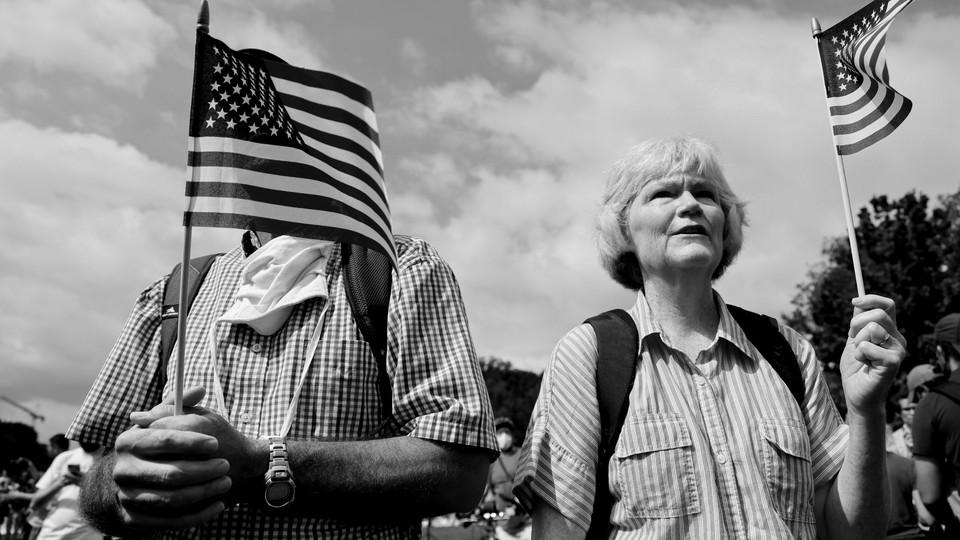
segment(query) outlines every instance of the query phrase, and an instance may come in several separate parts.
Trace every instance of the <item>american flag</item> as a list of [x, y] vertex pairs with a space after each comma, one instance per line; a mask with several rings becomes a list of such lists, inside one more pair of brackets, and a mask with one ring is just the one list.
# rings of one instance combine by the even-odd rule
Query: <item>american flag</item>
[[389, 257], [396, 267], [397, 258], [383, 176], [382, 155], [379, 148], [378, 128], [369, 90], [335, 74], [293, 67], [267, 52], [252, 50], [235, 51], [203, 32], [198, 32], [193, 94], [189, 132], [188, 176], [184, 225], [244, 229], [339, 241], [372, 249]]
[[894, 18], [912, 0], [877, 0], [820, 34], [819, 47], [825, 80], [830, 118], [838, 154], [847, 155], [857, 152], [886, 137], [904, 121], [912, 107], [911, 101], [900, 94], [889, 85], [889, 75], [884, 54], [885, 36]]

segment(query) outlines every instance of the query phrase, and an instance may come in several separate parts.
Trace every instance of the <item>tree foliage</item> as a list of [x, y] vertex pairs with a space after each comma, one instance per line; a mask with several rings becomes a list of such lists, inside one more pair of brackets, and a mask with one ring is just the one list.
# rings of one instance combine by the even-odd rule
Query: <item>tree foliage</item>
[[490, 398], [495, 417], [504, 416], [511, 418], [517, 428], [517, 443], [521, 442], [529, 422], [530, 417], [539, 392], [542, 375], [527, 371], [515, 369], [510, 362], [494, 357], [485, 357], [479, 359], [482, 372]]
[[39, 443], [34, 428], [19, 422], [0, 421], [0, 468], [13, 472], [16, 468], [16, 458], [27, 458], [37, 466], [44, 469], [49, 463], [45, 446]]
[[[902, 371], [927, 360], [922, 336], [931, 332], [934, 324], [944, 314], [960, 310], [960, 200], [960, 193], [940, 197], [934, 206], [926, 195], [912, 191], [896, 201], [879, 195], [859, 211], [856, 234], [866, 292], [892, 297], [897, 302], [897, 323], [907, 342], [908, 357]], [[793, 300], [794, 310], [783, 318], [791, 327], [807, 335], [828, 371], [834, 370], [844, 347], [852, 309], [849, 300], [857, 295], [852, 259], [847, 236], [828, 239], [823, 249], [825, 260], [811, 269], [805, 282], [798, 285], [799, 292]]]

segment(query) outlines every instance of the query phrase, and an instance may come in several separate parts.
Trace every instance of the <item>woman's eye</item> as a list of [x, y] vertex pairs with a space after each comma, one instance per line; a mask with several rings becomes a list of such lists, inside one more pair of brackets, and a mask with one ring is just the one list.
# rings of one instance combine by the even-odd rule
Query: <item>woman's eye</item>
[[654, 192], [650, 199], [656, 199], [661, 198], [668, 197], [672, 196], [670, 192], [666, 190], [661, 190]]
[[697, 192], [696, 196], [697, 198], [713, 200], [715, 201], [717, 198], [716, 194], [712, 191], [708, 190], [702, 190]]

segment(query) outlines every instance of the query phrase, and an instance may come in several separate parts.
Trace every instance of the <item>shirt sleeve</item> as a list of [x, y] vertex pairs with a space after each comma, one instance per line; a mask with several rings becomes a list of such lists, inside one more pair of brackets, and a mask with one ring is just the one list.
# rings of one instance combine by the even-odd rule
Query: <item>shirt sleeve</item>
[[562, 515], [586, 531], [589, 527], [596, 489], [596, 472], [599, 442], [599, 409], [596, 393], [596, 363], [597, 353], [596, 336], [591, 326], [584, 324], [570, 331], [555, 348], [546, 371], [523, 446], [515, 480], [514, 494], [523, 508], [530, 514], [534, 499], [538, 499], [554, 508]]
[[804, 400], [801, 406], [810, 442], [812, 466], [815, 488], [819, 488], [829, 483], [839, 471], [843, 463], [848, 444], [848, 427], [843, 421], [837, 409], [823, 375], [822, 369], [811, 344], [792, 329], [781, 325], [781, 332], [786, 338], [798, 360], [805, 388]]
[[944, 458], [944, 443], [937, 437], [935, 419], [937, 407], [935, 394], [927, 393], [916, 406], [912, 427], [913, 443], [913, 456], [938, 461]]
[[39, 490], [45, 489], [51, 485], [60, 476], [66, 472], [66, 460], [70, 454], [70, 450], [65, 452], [62, 452], [54, 458], [51, 464], [38, 481], [36, 482], [35, 487]]
[[406, 238], [404, 242], [408, 244], [401, 254], [400, 268], [389, 315], [390, 327], [388, 349], [396, 362], [393, 375], [394, 395], [394, 415], [402, 433], [419, 438], [487, 449], [494, 458], [498, 452], [493, 426], [492, 410], [488, 394], [476, 355], [458, 284], [452, 271], [432, 247], [422, 240]]
[[140, 294], [123, 328], [76, 417], [66, 434], [67, 438], [112, 448], [118, 435], [132, 425], [129, 416], [132, 411], [148, 410], [161, 401], [163, 386], [163, 376], [160, 372], [160, 336], [161, 308], [164, 278], [154, 283]]

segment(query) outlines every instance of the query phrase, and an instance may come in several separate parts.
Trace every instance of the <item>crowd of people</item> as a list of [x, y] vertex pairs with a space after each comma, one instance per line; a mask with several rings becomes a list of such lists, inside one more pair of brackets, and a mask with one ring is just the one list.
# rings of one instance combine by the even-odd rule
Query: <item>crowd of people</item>
[[847, 345], [838, 361], [847, 413], [841, 419], [810, 341], [782, 323], [728, 304], [712, 287], [744, 246], [745, 205], [727, 182], [715, 146], [694, 137], [668, 137], [647, 141], [629, 151], [609, 174], [597, 219], [598, 252], [609, 277], [637, 294], [633, 308], [605, 313], [569, 331], [555, 347], [521, 448], [518, 429], [508, 418], [494, 418], [453, 271], [426, 241], [397, 235], [399, 265], [392, 274], [384, 351], [372, 349], [358, 323], [343, 244], [246, 231], [235, 248], [215, 260], [189, 311], [184, 349], [182, 412], [175, 410], [173, 382], [178, 368], [164, 357], [160, 330], [169, 313], [166, 277], [154, 281], [140, 296], [67, 435], [88, 450], [76, 474], [64, 459], [37, 481], [30, 503], [50, 489], [77, 503], [85, 520], [104, 535], [161, 538], [418, 538], [422, 517], [483, 511], [497, 515], [497, 538], [881, 538], [888, 533], [948, 538], [956, 534], [956, 470], [960, 455], [960, 314], [943, 317], [932, 336], [939, 360], [910, 370], [902, 391], [896, 377], [907, 353], [893, 299], [869, 293], [851, 300]]
[[47, 449], [50, 465], [42, 472], [28, 458], [20, 457], [11, 462], [12, 470], [4, 469], [0, 478], [0, 540], [104, 540], [104, 535], [93, 528], [82, 519], [77, 504], [80, 483], [85, 473], [90, 469], [100, 450], [99, 446], [84, 443], [78, 448], [70, 449], [70, 441], [62, 434], [56, 434], [48, 440]]

